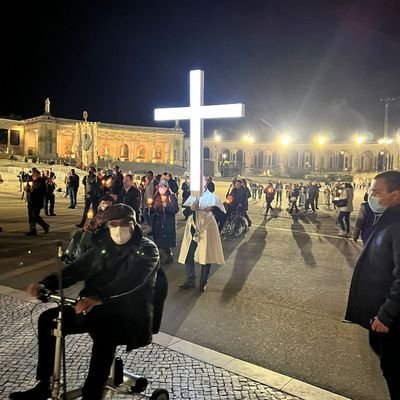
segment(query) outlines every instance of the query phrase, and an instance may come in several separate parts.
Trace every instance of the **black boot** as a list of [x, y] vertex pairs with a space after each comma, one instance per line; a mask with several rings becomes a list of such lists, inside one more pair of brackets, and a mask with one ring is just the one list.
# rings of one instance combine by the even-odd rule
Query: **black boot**
[[173, 263], [174, 261], [172, 251], [171, 252], [170, 248], [166, 248], [165, 251], [166, 255], [166, 259], [165, 263], [168, 264]]
[[37, 236], [37, 232], [36, 229], [33, 229], [25, 233], [25, 236]]
[[209, 274], [211, 265], [210, 264], [206, 264], [201, 266], [201, 273], [199, 285], [199, 290], [201, 293], [205, 292]]
[[46, 400], [51, 397], [51, 395], [50, 384], [47, 382], [41, 381], [34, 387], [26, 391], [20, 392], [14, 392], [9, 395], [10, 400]]

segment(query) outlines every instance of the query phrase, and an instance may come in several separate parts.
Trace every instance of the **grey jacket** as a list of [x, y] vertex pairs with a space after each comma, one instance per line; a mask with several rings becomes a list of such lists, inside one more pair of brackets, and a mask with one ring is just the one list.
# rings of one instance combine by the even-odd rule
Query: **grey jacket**
[[389, 327], [400, 324], [400, 205], [386, 210], [373, 227], [372, 232], [363, 250], [356, 263], [351, 284], [345, 319], [356, 323], [368, 329], [372, 320], [376, 315], [382, 323]]

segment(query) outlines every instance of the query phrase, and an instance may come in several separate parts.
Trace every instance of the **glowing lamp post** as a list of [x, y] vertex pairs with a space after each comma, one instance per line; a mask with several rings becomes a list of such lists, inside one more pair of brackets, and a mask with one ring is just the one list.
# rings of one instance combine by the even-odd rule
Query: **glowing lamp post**
[[233, 104], [204, 106], [204, 72], [201, 70], [190, 71], [190, 107], [166, 108], [155, 109], [154, 114], [155, 121], [186, 120], [190, 120], [190, 164], [191, 194], [196, 197], [200, 196], [202, 192], [203, 170], [203, 141], [204, 119], [219, 118], [244, 117], [244, 104]]

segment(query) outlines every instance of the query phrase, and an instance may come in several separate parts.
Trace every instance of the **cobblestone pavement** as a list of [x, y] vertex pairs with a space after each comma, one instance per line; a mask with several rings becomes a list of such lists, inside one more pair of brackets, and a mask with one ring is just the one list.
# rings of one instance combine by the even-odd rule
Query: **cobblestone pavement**
[[[242, 399], [260, 399], [299, 400], [301, 399], [238, 375], [155, 344], [153, 344], [127, 354], [119, 348], [119, 354], [123, 360], [127, 369], [138, 374], [142, 374], [148, 378], [149, 384], [146, 394], [150, 395], [156, 388], [164, 388], [169, 391], [171, 399], [208, 399], [212, 400], [223, 399], [231, 400]], [[18, 388], [23, 389], [31, 387], [35, 382], [35, 369], [37, 354], [36, 338], [37, 320], [39, 314], [47, 307], [52, 306], [47, 304], [26, 302], [10, 296], [0, 295], [0, 310], [1, 314], [0, 325], [0, 399], [7, 399], [10, 392]], [[66, 357], [69, 388], [75, 388], [82, 384], [85, 377], [90, 356], [91, 343], [88, 335], [76, 335], [68, 337], [66, 341], [67, 353]], [[111, 398], [127, 398], [127, 396], [115, 395]]]

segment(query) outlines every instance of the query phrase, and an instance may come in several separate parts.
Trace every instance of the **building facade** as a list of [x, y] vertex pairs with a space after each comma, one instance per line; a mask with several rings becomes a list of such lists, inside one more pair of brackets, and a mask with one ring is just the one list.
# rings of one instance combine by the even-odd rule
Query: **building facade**
[[[289, 143], [285, 144], [269, 142], [246, 142], [242, 140], [217, 140], [213, 138], [204, 138], [203, 152], [206, 174], [212, 174], [216, 176], [252, 175], [263, 175], [276, 174], [293, 176], [305, 174], [353, 173], [362, 173], [382, 171], [392, 169], [400, 169], [400, 140], [387, 140], [386, 144], [369, 142], [358, 143], [354, 142], [329, 142], [322, 144]], [[188, 168], [189, 162], [188, 158], [190, 141], [185, 139], [185, 167]]]
[[[142, 127], [88, 121], [88, 114], [83, 112], [83, 120], [66, 119], [52, 116], [50, 109], [50, 100], [46, 98], [44, 114], [33, 118], [19, 120], [0, 118], [0, 152], [45, 160], [64, 160], [85, 166], [96, 165], [100, 160], [113, 161], [119, 160], [140, 163], [154, 163], [176, 165], [189, 170], [190, 164], [189, 156], [190, 140], [184, 138], [184, 133], [177, 122], [174, 128]], [[241, 140], [220, 140], [216, 137], [204, 138], [203, 155], [206, 175], [223, 176], [246, 175], [289, 175], [339, 173], [371, 173], [392, 169], [400, 169], [400, 142], [399, 138], [376, 142], [331, 142], [307, 144], [303, 143], [281, 143]]]
[[0, 118], [0, 151], [4, 153], [24, 156], [30, 158], [39, 158], [45, 160], [58, 160], [73, 161], [80, 165], [95, 165], [100, 160], [116, 160], [147, 163], [159, 163], [183, 166], [184, 159], [184, 133], [179, 126], [171, 129], [167, 128], [132, 126], [88, 121], [88, 114], [84, 112], [84, 120], [77, 120], [54, 117], [50, 112], [50, 101], [46, 98], [44, 114], [33, 118], [18, 120]]

